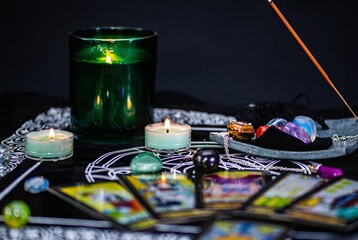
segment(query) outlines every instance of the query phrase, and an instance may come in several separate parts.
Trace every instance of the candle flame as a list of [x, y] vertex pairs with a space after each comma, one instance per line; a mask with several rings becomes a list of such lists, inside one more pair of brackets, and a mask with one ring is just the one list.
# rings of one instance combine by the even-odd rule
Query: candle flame
[[166, 184], [166, 178], [164, 173], [162, 173], [161, 176], [160, 180], [161, 184]]
[[106, 63], [112, 64], [112, 61], [110, 56], [108, 54], [105, 59]]
[[55, 136], [53, 128], [52, 127], [49, 131], [48, 137], [49, 135], [50, 140], [53, 140]]
[[115, 54], [113, 50], [114, 49], [109, 49], [101, 47], [99, 47], [99, 52], [100, 50], [103, 54], [104, 55], [98, 58], [97, 59], [106, 63], [110, 64], [123, 61], [122, 60], [122, 58]]
[[170, 119], [166, 118], [168, 119], [165, 119], [164, 124], [164, 128], [166, 129], [170, 129], [171, 128]]

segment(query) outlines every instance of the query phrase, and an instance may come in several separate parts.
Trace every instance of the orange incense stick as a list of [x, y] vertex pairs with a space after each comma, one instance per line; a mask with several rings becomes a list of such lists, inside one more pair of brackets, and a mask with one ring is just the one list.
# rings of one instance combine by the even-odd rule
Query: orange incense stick
[[280, 18], [291, 33], [306, 53], [323, 76], [330, 86], [331, 86], [341, 99], [353, 115], [357, 122], [358, 118], [352, 109], [338, 90], [328, 76], [324, 70], [309, 50], [306, 46], [292, 27], [272, 0], [268, 0], [268, 1], [274, 10]]

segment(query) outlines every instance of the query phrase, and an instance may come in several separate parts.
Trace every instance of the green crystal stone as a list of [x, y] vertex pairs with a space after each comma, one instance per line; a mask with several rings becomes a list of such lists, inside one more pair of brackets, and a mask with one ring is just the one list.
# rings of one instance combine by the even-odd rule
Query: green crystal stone
[[137, 155], [131, 160], [130, 167], [133, 173], [154, 173], [162, 170], [162, 161], [159, 157], [154, 154], [150, 152], [144, 152]]
[[9, 203], [5, 205], [3, 209], [3, 213], [4, 223], [5, 223], [7, 227], [14, 228], [20, 228], [27, 224], [28, 221], [31, 214], [30, 208], [29, 207], [24, 201], [18, 200], [14, 200]]

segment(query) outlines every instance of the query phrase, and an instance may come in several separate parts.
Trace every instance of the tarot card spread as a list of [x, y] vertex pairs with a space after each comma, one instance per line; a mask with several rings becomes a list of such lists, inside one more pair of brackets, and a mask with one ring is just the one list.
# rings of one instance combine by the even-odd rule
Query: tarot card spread
[[334, 225], [345, 225], [353, 223], [357, 223], [358, 217], [358, 181], [343, 178], [335, 183], [326, 187], [314, 194], [307, 196], [304, 200], [300, 201], [286, 212], [301, 219], [306, 220], [326, 223]]
[[208, 239], [239, 239], [262, 240], [277, 240], [281, 239], [287, 231], [287, 228], [283, 226], [273, 224], [263, 223], [251, 221], [227, 220], [219, 220], [214, 222], [207, 232], [202, 235], [199, 239], [201, 240]]
[[255, 212], [270, 213], [281, 209], [287, 206], [300, 197], [306, 194], [320, 186], [325, 180], [314, 176], [299, 174], [291, 173], [283, 175], [274, 184], [260, 192], [252, 201], [250, 205], [248, 206], [248, 210]]
[[163, 174], [143, 175], [129, 175], [121, 176], [122, 181], [124, 181], [136, 195], [157, 218], [168, 218], [190, 216], [200, 214], [200, 211], [196, 209], [196, 199], [195, 186], [193, 182], [189, 180], [185, 174], [169, 174], [161, 173]]
[[234, 209], [240, 206], [250, 197], [259, 191], [266, 183], [265, 174], [259, 171], [221, 171], [219, 172], [204, 174], [202, 178], [202, 187], [203, 203], [204, 207], [208, 208], [221, 209]]
[[86, 184], [58, 187], [49, 190], [50, 192], [71, 203], [74, 204], [90, 214], [98, 213], [94, 215], [100, 215], [110, 220], [117, 225], [127, 229], [141, 229], [153, 226], [155, 222], [153, 218], [150, 214], [133, 195], [127, 189], [116, 182], [104, 182], [100, 183]]

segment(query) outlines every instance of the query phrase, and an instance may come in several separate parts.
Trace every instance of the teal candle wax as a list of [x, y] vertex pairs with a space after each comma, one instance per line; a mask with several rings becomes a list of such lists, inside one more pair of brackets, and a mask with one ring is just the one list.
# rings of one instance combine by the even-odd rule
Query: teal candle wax
[[70, 84], [71, 118], [72, 128], [78, 139], [98, 143], [103, 143], [129, 142], [143, 137], [143, 130], [146, 125], [153, 121], [153, 110], [152, 103], [155, 89], [156, 67], [156, 39], [140, 37], [136, 36], [138, 30], [120, 29], [112, 29], [114, 34], [104, 33], [86, 38], [80, 38], [72, 36], [70, 43], [71, 50], [70, 63]]
[[186, 124], [180, 124], [171, 122], [170, 127], [166, 127], [164, 123], [158, 123], [150, 124], [145, 127], [145, 146], [149, 149], [155, 151], [172, 152], [187, 149], [190, 147], [191, 141], [191, 127]]
[[54, 160], [62, 160], [71, 157], [73, 153], [73, 133], [67, 131], [57, 130], [53, 130], [43, 130], [26, 134], [25, 151], [28, 158], [38, 160]]

